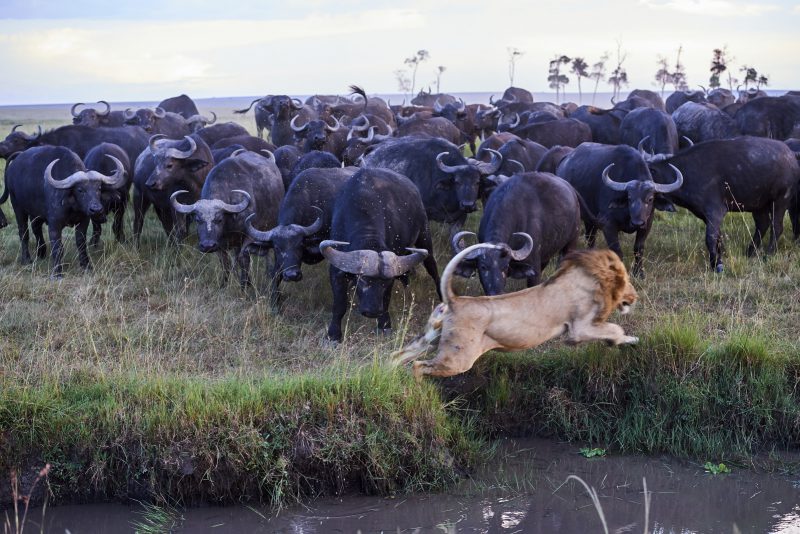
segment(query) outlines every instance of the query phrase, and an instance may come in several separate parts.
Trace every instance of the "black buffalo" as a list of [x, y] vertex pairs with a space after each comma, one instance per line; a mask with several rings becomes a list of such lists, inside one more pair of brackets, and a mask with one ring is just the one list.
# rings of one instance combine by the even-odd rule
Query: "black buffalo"
[[114, 127], [122, 126], [125, 120], [123, 111], [112, 111], [109, 103], [102, 100], [96, 103], [104, 105], [105, 109], [101, 111], [91, 107], [86, 107], [79, 112], [76, 111], [79, 106], [86, 106], [82, 103], [76, 103], [71, 107], [70, 112], [73, 118], [73, 124], [91, 127], [97, 127], [101, 126]]
[[683, 91], [676, 91], [667, 97], [665, 104], [665, 108], [666, 112], [671, 114], [681, 106], [688, 102], [701, 103], [706, 103], [706, 97], [704, 92], [699, 90], [694, 91], [690, 90]]
[[194, 132], [205, 141], [207, 145], [211, 147], [221, 140], [233, 137], [246, 136], [250, 134], [245, 128], [238, 124], [233, 122], [228, 122], [224, 123], [219, 123], [207, 126]]
[[678, 150], [679, 142], [677, 129], [672, 117], [664, 112], [654, 108], [645, 107], [635, 109], [628, 113], [621, 123], [620, 130], [620, 137], [621, 143], [634, 147], [638, 147], [653, 154], [675, 154]]
[[189, 119], [194, 116], [200, 115], [198, 108], [192, 99], [185, 94], [182, 94], [178, 96], [168, 98], [160, 102], [157, 106], [165, 111], [179, 114], [186, 119]]
[[651, 164], [656, 181], [664, 183], [668, 178], [668, 165], [678, 166], [685, 175], [684, 186], [667, 195], [674, 203], [687, 209], [706, 223], [706, 244], [711, 268], [717, 272], [723, 272], [721, 252], [721, 228], [725, 214], [730, 211], [751, 212], [755, 221], [755, 231], [746, 253], [753, 255], [761, 244], [762, 238], [771, 227], [772, 235], [766, 253], [775, 253], [778, 240], [783, 230], [783, 218], [800, 178], [800, 170], [794, 153], [783, 142], [762, 138], [744, 136], [728, 140], [715, 140], [696, 144], [663, 161]]
[[[459, 267], [457, 274], [469, 276], [472, 270], [477, 269], [485, 295], [497, 295], [503, 292], [507, 278], [524, 278], [529, 288], [540, 283], [542, 271], [556, 254], [563, 255], [576, 247], [580, 231], [581, 209], [575, 189], [563, 179], [548, 173], [520, 173], [513, 176], [495, 190], [486, 205], [478, 233], [479, 242], [502, 245], [501, 249], [485, 249], [466, 259]], [[468, 232], [461, 232], [453, 238], [454, 253], [460, 252], [459, 238]]]
[[502, 163], [502, 157], [497, 152], [490, 163], [465, 160], [458, 147], [442, 139], [409, 138], [408, 137], [382, 143], [365, 158], [365, 166], [373, 168], [387, 168], [410, 178], [418, 188], [429, 219], [440, 222], [454, 223], [457, 228], [464, 223], [468, 213], [476, 210], [481, 186], [481, 178], [495, 173]]
[[318, 248], [330, 263], [330, 279], [333, 296], [332, 318], [328, 330], [328, 337], [336, 342], [342, 339], [341, 321], [349, 308], [351, 289], [354, 285], [361, 315], [377, 319], [379, 331], [388, 331], [391, 327], [389, 307], [394, 281], [398, 278], [405, 279], [410, 270], [421, 262], [434, 282], [439, 293], [439, 276], [434, 256], [428, 220], [418, 189], [408, 178], [388, 169], [361, 168], [343, 185], [334, 205], [330, 239], [322, 242]]
[[127, 154], [117, 145], [110, 143], [101, 143], [90, 150], [83, 160], [87, 170], [99, 172], [104, 175], [110, 175], [116, 172], [116, 164], [118, 160], [122, 165], [125, 181], [123, 185], [118, 187], [112, 187], [106, 186], [101, 188], [101, 198], [104, 209], [103, 217], [92, 219], [93, 230], [91, 240], [91, 246], [98, 246], [102, 231], [101, 225], [107, 214], [114, 212], [114, 220], [112, 226], [113, 232], [117, 242], [121, 243], [125, 241], [123, 222], [133, 176], [131, 163]]
[[780, 97], [761, 97], [746, 102], [736, 113], [735, 120], [742, 134], [783, 140], [791, 137], [800, 121], [800, 97], [788, 96]]
[[274, 250], [275, 260], [273, 267], [270, 298], [273, 306], [277, 305], [280, 296], [279, 289], [281, 281], [296, 282], [302, 279], [301, 264], [316, 264], [324, 259], [319, 249], [319, 244], [330, 235], [334, 201], [341, 188], [358, 169], [352, 168], [313, 168], [301, 172], [291, 184], [280, 204], [277, 225], [255, 225], [271, 230], [261, 231], [248, 224], [248, 234], [258, 245], [270, 247]]
[[46, 248], [42, 233], [42, 225], [47, 224], [51, 247], [51, 278], [61, 278], [63, 270], [62, 230], [67, 226], [76, 226], [75, 236], [81, 268], [90, 269], [91, 265], [87, 250], [86, 234], [90, 219], [102, 217], [104, 211], [101, 195], [101, 187], [119, 188], [125, 185], [124, 170], [120, 161], [115, 160], [115, 173], [108, 177], [95, 171], [87, 171], [79, 156], [65, 147], [45, 146], [30, 148], [15, 158], [7, 167], [5, 180], [15, 214], [20, 240], [20, 262], [24, 264], [31, 262], [29, 247], [29, 220], [36, 239], [36, 252], [39, 259], [46, 256]]
[[690, 140], [684, 144], [689, 145], [693, 142], [700, 142], [717, 139], [729, 139], [740, 135], [739, 130], [733, 118], [712, 104], [704, 103], [687, 102], [674, 111], [672, 115], [679, 135], [683, 141]]
[[569, 118], [579, 120], [585, 123], [590, 127], [593, 141], [598, 143], [615, 145], [620, 143], [620, 130], [621, 123], [627, 112], [616, 109], [605, 110], [592, 106], [581, 106], [574, 111]]
[[283, 182], [273, 158], [242, 150], [215, 166], [207, 176], [200, 195], [200, 199], [188, 205], [180, 202], [180, 196], [188, 191], [181, 190], [171, 193], [170, 200], [175, 211], [187, 215], [194, 214], [198, 235], [198, 249], [204, 253], [217, 253], [223, 269], [223, 285], [227, 283], [232, 270], [229, 252], [232, 252], [240, 270], [239, 279], [242, 289], [250, 285], [250, 253], [248, 247], [252, 240], [247, 234], [245, 222], [250, 219], [257, 225], [272, 226], [277, 221], [278, 207], [284, 194]]
[[636, 233], [632, 271], [635, 275], [643, 275], [643, 261], [644, 243], [651, 228], [657, 194], [664, 194], [680, 189], [683, 179], [679, 170], [672, 166], [676, 178], [669, 184], [655, 183], [646, 162], [638, 150], [628, 146], [612, 146], [593, 143], [585, 143], [577, 148], [563, 159], [557, 169], [557, 174], [569, 182], [585, 200], [588, 210], [583, 213], [587, 240], [590, 247], [594, 246], [597, 231], [601, 226], [608, 247], [622, 257], [618, 232]]

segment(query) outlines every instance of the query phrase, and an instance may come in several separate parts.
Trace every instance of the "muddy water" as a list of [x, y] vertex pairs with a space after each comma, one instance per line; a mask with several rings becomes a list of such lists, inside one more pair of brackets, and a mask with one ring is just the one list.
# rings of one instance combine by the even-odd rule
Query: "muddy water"
[[[650, 533], [721, 533], [782, 533], [800, 533], [800, 479], [736, 469], [728, 475], [709, 475], [697, 464], [668, 458], [621, 456], [587, 459], [578, 454], [578, 445], [536, 439], [503, 442], [494, 462], [446, 495], [399, 496], [395, 498], [350, 497], [342, 499], [320, 499], [307, 506], [297, 506], [275, 515], [257, 507], [214, 507], [184, 510], [178, 532], [240, 533], [251, 532], [323, 533], [374, 532], [505, 532], [582, 534], [603, 531], [599, 517], [585, 489], [578, 482], [564, 482], [569, 475], [578, 475], [596, 490], [610, 532], [643, 532], [645, 517], [643, 477], [652, 496], [649, 511]], [[67, 528], [72, 534], [134, 531], [133, 523], [143, 518], [136, 508], [114, 505], [56, 507], [47, 510], [44, 520], [45, 532], [63, 533]], [[35, 517], [30, 531], [38, 531], [40, 517]]]

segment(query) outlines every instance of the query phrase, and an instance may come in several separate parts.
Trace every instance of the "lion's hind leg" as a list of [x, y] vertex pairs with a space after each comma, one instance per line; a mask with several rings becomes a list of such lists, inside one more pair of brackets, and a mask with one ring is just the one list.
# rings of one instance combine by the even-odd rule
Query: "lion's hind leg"
[[447, 312], [447, 306], [444, 304], [439, 304], [431, 314], [427, 323], [425, 333], [420, 336], [400, 350], [393, 352], [391, 355], [393, 365], [404, 365], [434, 350], [441, 334], [442, 325], [444, 317]]

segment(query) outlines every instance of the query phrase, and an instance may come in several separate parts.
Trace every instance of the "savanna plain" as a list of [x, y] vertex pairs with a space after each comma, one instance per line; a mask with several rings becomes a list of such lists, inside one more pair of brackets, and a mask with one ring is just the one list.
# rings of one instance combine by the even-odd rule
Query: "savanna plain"
[[[543, 436], [624, 453], [669, 454], [699, 462], [724, 462], [744, 468], [765, 467], [794, 470], [792, 462], [778, 461], [775, 453], [795, 449], [800, 441], [800, 244], [792, 242], [789, 224], [774, 256], [745, 257], [754, 222], [749, 214], [729, 214], [724, 222], [725, 272], [718, 275], [708, 270], [703, 223], [679, 207], [677, 214], [658, 212], [645, 249], [645, 278], [633, 279], [640, 298], [631, 315], [611, 317], [642, 342], [635, 347], [611, 348], [596, 344], [568, 347], [560, 339], [520, 353], [487, 353], [466, 376], [415, 383], [406, 369], [389, 367], [389, 354], [419, 333], [437, 300], [432, 282], [420, 268], [406, 289], [397, 282], [392, 300], [393, 335], [377, 335], [374, 322], [353, 311], [346, 317], [345, 342], [334, 346], [323, 340], [332, 305], [326, 263], [305, 267], [302, 282], [283, 285], [286, 298], [280, 314], [269, 309], [268, 257], [253, 261], [255, 288], [243, 292], [234, 279], [224, 284], [218, 258], [198, 252], [193, 228], [185, 244], [170, 246], [152, 210], [148, 215], [140, 247], [117, 243], [106, 227], [100, 247], [91, 251], [93, 271], [81, 272], [71, 228], [65, 232], [66, 265], [63, 281], [49, 280], [49, 258], [27, 266], [18, 264], [19, 240], [9, 203], [2, 206], [11, 224], [0, 232], [0, 502], [11, 501], [6, 477], [13, 469], [25, 486], [45, 463], [52, 464], [47, 483], [37, 491], [60, 503], [134, 499], [176, 505], [257, 501], [278, 507], [319, 496], [353, 492], [382, 495], [446, 489], [496, 454], [495, 440], [501, 436]], [[0, 119], [0, 136], [18, 124], [27, 132], [68, 123], [68, 107], [20, 108]], [[448, 229], [433, 222], [436, 258], [441, 271], [452, 255], [447, 242]], [[201, 112], [216, 111], [221, 121], [233, 120], [255, 132], [252, 116], [233, 115], [233, 106], [201, 106]], [[456, 282], [459, 293], [481, 294], [475, 278]], [[632, 258], [632, 236], [623, 236], [627, 266]], [[132, 211], [126, 213], [126, 233], [130, 238]], [[471, 215], [469, 226], [476, 229], [480, 213]], [[524, 287], [514, 280], [507, 291]]]

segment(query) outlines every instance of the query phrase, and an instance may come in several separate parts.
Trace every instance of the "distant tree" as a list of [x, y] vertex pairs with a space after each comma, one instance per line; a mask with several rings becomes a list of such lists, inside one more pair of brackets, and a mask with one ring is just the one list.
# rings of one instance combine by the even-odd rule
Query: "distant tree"
[[769, 79], [767, 75], [761, 74], [760, 74], [756, 82], [757, 84], [757, 89], [760, 89], [762, 86], [767, 87], [769, 84]]
[[412, 69], [411, 82], [411, 94], [414, 95], [415, 93], [415, 86], [417, 70], [421, 63], [428, 60], [430, 56], [429, 52], [423, 49], [422, 50], [418, 50], [414, 56], [405, 59], [404, 63]]
[[750, 83], [757, 84], [758, 80], [758, 73], [756, 69], [747, 65], [743, 65], [739, 70], [745, 74], [744, 83], [744, 87], [746, 91]]
[[514, 86], [515, 71], [516, 63], [517, 58], [521, 57], [525, 52], [515, 47], [507, 47], [508, 57], [508, 62], [509, 82], [510, 86]]
[[719, 48], [714, 49], [710, 69], [711, 75], [709, 81], [709, 86], [712, 88], [717, 88], [721, 86], [721, 76], [727, 69], [728, 58], [727, 57], [727, 46], [721, 49]]
[[398, 90], [407, 95], [407, 97], [411, 90], [411, 81], [407, 74], [407, 70], [399, 69], [394, 71], [395, 78], [398, 84]]
[[655, 75], [655, 81], [657, 82], [657, 86], [661, 86], [660, 87], [661, 94], [663, 98], [665, 87], [666, 85], [671, 82], [672, 78], [672, 73], [669, 72], [668, 63], [666, 56], [658, 55], [657, 65], [660, 66]]
[[623, 85], [627, 86], [628, 84], [627, 72], [623, 65], [627, 57], [627, 51], [623, 52], [621, 42], [617, 40], [616, 67], [608, 78], [608, 82], [612, 85], [613, 91], [613, 98], [619, 98], [620, 90]]
[[595, 82], [593, 93], [592, 104], [594, 105], [599, 82], [605, 79], [606, 69], [606, 63], [609, 58], [609, 53], [605, 51], [600, 58], [598, 62], [594, 63], [592, 67], [592, 71], [589, 75], [589, 78], [593, 79]]
[[579, 97], [579, 102], [583, 103], [582, 102], [581, 77], [589, 77], [589, 74], [587, 70], [588, 65], [583, 58], [579, 57], [572, 58], [571, 72], [576, 75], [576, 80], [578, 85]]
[[685, 66], [681, 63], [682, 45], [680, 45], [677, 54], [673, 72], [671, 74], [671, 82], [676, 91], [681, 90], [687, 90], [688, 88], [686, 77]]
[[439, 94], [440, 92], [440, 83], [441, 77], [443, 73], [446, 69], [446, 67], [441, 65], [437, 67], [435, 85], [436, 83], [436, 93]]
[[562, 87], [569, 83], [569, 78], [561, 73], [561, 66], [568, 64], [572, 59], [564, 55], [559, 56], [557, 54], [554, 59], [549, 62], [549, 75], [547, 79], [549, 83], [549, 87], [556, 90], [556, 102], [559, 103], [559, 92]]

